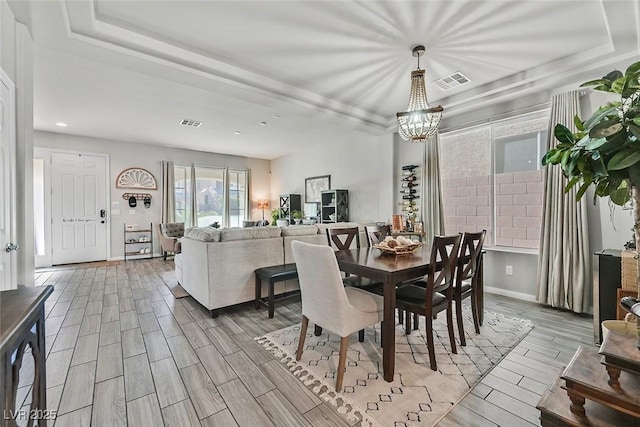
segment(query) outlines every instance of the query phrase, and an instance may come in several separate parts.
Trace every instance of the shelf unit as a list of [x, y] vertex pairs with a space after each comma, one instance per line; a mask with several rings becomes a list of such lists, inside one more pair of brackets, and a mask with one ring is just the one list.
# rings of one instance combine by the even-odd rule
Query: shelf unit
[[402, 169], [401, 188], [400, 192], [402, 196], [402, 200], [399, 204], [403, 215], [408, 219], [409, 224], [413, 225], [418, 209], [416, 201], [419, 197], [419, 187], [417, 170], [420, 165], [403, 165]]
[[[324, 223], [349, 222], [349, 199], [348, 190], [341, 190], [337, 189], [335, 190], [327, 190], [321, 192], [321, 210], [320, 214], [321, 222]], [[335, 214], [333, 219], [329, 218], [331, 214]]]
[[291, 224], [293, 223], [292, 212], [296, 210], [298, 211], [302, 211], [301, 198], [301, 194], [283, 194], [279, 196], [279, 201], [280, 219], [285, 219]]
[[153, 228], [151, 222], [148, 229], [141, 229], [135, 230], [131, 229], [127, 229], [127, 224], [124, 224], [124, 260], [131, 259], [153, 258], [153, 234], [152, 232]]

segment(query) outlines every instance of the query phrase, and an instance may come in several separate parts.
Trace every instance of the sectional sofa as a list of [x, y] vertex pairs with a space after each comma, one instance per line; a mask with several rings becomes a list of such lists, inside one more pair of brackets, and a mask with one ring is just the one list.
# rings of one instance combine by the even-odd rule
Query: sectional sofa
[[[361, 246], [366, 246], [366, 238], [363, 226], [355, 223], [338, 223], [334, 224], [302, 225], [286, 227], [258, 227], [217, 229], [210, 227], [193, 228], [187, 229], [181, 241], [182, 252], [175, 257], [175, 271], [177, 280], [192, 297], [211, 312], [212, 316], [216, 316], [221, 308], [250, 301], [255, 298], [255, 284], [254, 271], [258, 268], [281, 264], [294, 263], [291, 247], [291, 241], [296, 240], [323, 245], [327, 245], [326, 229], [330, 227], [348, 227], [359, 226]], [[275, 294], [280, 294], [298, 289], [297, 280], [276, 283]]]

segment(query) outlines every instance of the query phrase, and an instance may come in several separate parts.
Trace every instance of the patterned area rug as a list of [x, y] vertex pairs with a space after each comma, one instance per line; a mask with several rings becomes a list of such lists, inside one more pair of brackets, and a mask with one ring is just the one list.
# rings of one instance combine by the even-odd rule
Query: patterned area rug
[[364, 425], [401, 427], [406, 426], [433, 426], [441, 419], [513, 348], [534, 328], [528, 320], [509, 319], [499, 314], [486, 312], [480, 336], [474, 333], [470, 307], [463, 307], [467, 347], [458, 347], [458, 354], [451, 354], [444, 312], [434, 322], [436, 354], [438, 370], [433, 372], [430, 368], [424, 328], [424, 318], [421, 318], [421, 328], [407, 336], [399, 324], [396, 329], [396, 360], [394, 382], [385, 382], [382, 375], [382, 354], [379, 325], [375, 329], [367, 328], [364, 343], [358, 343], [357, 334], [353, 334], [350, 340], [342, 393], [335, 393], [335, 374], [338, 361], [340, 338], [336, 335], [325, 332], [319, 337], [313, 336], [313, 325], [308, 327], [305, 349], [300, 362], [295, 362], [295, 353], [299, 339], [300, 323], [268, 334], [255, 339], [290, 369], [292, 373], [323, 399], [337, 406], [338, 411], [351, 420], [362, 420]]

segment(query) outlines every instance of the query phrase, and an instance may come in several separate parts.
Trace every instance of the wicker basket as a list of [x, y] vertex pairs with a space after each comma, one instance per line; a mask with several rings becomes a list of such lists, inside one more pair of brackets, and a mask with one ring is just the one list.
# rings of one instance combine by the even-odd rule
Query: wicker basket
[[398, 255], [405, 255], [414, 253], [418, 249], [424, 245], [421, 243], [412, 243], [414, 244], [400, 246], [402, 245], [391, 248], [387, 246], [382, 246], [378, 244], [374, 244], [373, 247], [378, 249], [387, 254]]
[[635, 258], [636, 252], [632, 250], [623, 250], [621, 260], [622, 258], [621, 267], [621, 288], [624, 290], [629, 290], [633, 291], [637, 290], [636, 280], [637, 274], [637, 263]]

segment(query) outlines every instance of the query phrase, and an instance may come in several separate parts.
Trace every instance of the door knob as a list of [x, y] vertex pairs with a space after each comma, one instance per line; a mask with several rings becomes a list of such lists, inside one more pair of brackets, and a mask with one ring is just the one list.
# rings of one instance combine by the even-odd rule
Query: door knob
[[5, 250], [8, 254], [9, 253], [12, 251], [18, 250], [20, 246], [16, 244], [11, 243], [7, 243], [6, 248], [5, 246]]

